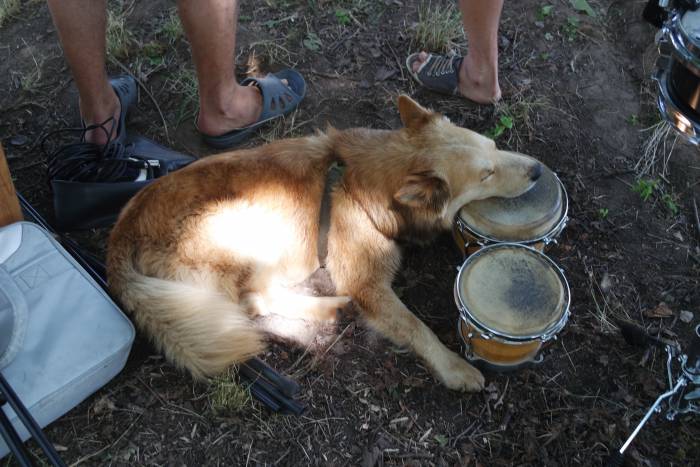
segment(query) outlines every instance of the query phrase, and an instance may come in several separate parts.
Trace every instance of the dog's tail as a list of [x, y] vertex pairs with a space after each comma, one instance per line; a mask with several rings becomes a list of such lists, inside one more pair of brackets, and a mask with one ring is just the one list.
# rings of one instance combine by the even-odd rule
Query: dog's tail
[[166, 357], [175, 364], [190, 371], [195, 378], [203, 378], [221, 373], [233, 364], [254, 356], [264, 349], [261, 334], [247, 316], [241, 304], [233, 302], [225, 295], [219, 292], [181, 282], [160, 279], [140, 274], [128, 261], [124, 261], [116, 268], [110, 268], [110, 287], [126, 309], [132, 312], [138, 327], [146, 331]]

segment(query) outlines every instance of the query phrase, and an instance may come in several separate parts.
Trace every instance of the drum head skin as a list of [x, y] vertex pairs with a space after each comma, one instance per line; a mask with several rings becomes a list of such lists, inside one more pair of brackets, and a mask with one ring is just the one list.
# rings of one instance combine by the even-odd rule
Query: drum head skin
[[544, 254], [525, 246], [510, 244], [499, 244], [481, 250], [466, 261], [458, 277], [458, 283], [460, 298], [468, 316], [477, 325], [503, 337], [525, 338], [542, 335], [557, 326], [568, 309], [568, 288], [562, 278], [560, 272]]
[[565, 205], [563, 189], [560, 182], [554, 173], [548, 168], [543, 166], [543, 173], [532, 188], [521, 196], [514, 198], [500, 198], [496, 197], [472, 202], [463, 207], [458, 215], [467, 226], [477, 234], [492, 240], [504, 242], [525, 242], [539, 239], [550, 233], [559, 223], [564, 215]]
[[695, 47], [700, 47], [700, 10], [693, 11], [689, 10], [683, 14], [680, 24], [683, 32], [692, 42]]

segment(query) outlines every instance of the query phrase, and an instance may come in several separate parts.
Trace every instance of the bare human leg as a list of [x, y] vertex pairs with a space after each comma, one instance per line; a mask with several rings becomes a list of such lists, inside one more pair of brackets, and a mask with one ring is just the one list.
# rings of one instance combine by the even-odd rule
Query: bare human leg
[[[105, 36], [106, 24], [106, 0], [48, 0], [48, 4], [68, 63], [71, 69], [80, 97], [80, 114], [86, 124], [102, 123], [110, 117], [114, 117], [113, 126], [118, 120], [121, 112], [119, 100], [109, 83], [106, 68]], [[86, 141], [101, 144], [106, 142], [107, 136], [103, 131], [97, 130], [86, 133]], [[109, 125], [107, 131], [112, 130]]]
[[[464, 28], [468, 41], [468, 52], [459, 71], [459, 91], [466, 98], [478, 103], [490, 103], [500, 100], [501, 92], [498, 79], [498, 27], [503, 4], [503, 0], [458, 0]], [[413, 70], [417, 71], [421, 64], [427, 60], [429, 54], [421, 53], [419, 57], [413, 64]]]
[[252, 86], [241, 86], [237, 83], [235, 75], [235, 57], [236, 35], [239, 5], [237, 0], [178, 0], [178, 9], [185, 31], [190, 42], [199, 84], [200, 113], [197, 124], [200, 131], [210, 135], [217, 135], [252, 124], [258, 119], [262, 111], [262, 100], [259, 90]]

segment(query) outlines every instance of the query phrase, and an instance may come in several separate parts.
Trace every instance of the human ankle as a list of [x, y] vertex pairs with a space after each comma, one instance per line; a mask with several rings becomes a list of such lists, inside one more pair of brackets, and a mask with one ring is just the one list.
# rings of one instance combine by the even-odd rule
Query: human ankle
[[261, 94], [254, 88], [237, 86], [227, 94], [218, 94], [214, 97], [204, 95], [200, 100], [200, 111], [197, 124], [201, 132], [214, 134], [249, 125], [255, 121], [259, 116], [262, 109]]
[[468, 55], [465, 59], [460, 70], [460, 90], [463, 95], [475, 101], [485, 103], [499, 100], [501, 96], [501, 92], [498, 80], [498, 71], [497, 64], [491, 60], [480, 59]]
[[108, 101], [101, 104], [84, 105], [81, 100], [80, 112], [83, 123], [86, 127], [91, 126], [102, 126], [102, 128], [96, 128], [85, 133], [85, 141], [100, 144], [104, 144], [115, 137], [118, 130], [118, 124], [121, 112], [121, 107], [118, 99], [115, 95], [115, 101], [112, 102]]

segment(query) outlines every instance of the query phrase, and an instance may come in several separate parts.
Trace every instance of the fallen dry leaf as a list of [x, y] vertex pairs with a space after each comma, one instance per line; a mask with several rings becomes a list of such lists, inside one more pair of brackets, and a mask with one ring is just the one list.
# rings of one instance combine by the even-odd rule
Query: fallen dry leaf
[[650, 318], [668, 318], [673, 316], [673, 312], [668, 305], [664, 302], [660, 302], [656, 307], [650, 310], [646, 310], [644, 313], [644, 316]]

